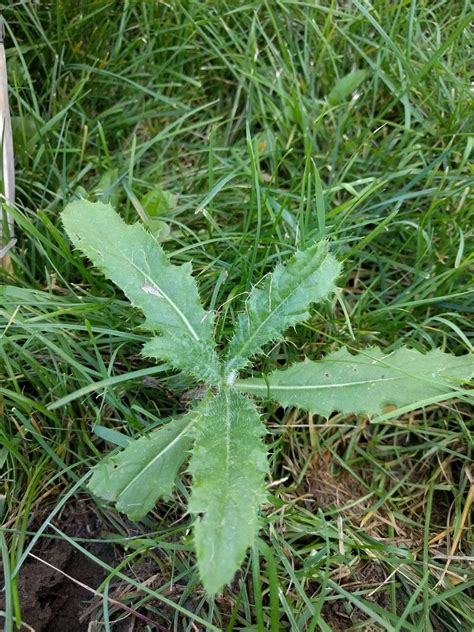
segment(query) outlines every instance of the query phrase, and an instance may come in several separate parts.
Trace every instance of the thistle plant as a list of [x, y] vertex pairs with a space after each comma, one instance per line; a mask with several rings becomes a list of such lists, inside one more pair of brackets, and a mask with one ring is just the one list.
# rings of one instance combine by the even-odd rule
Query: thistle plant
[[105, 458], [93, 470], [88, 487], [93, 494], [115, 504], [116, 508], [136, 521], [152, 510], [159, 498], [171, 494], [178, 473], [186, 461], [193, 481], [189, 509], [194, 518], [194, 540], [200, 577], [208, 594], [215, 594], [231, 581], [259, 532], [259, 508], [265, 500], [266, 451], [263, 439], [266, 430], [254, 398], [269, 400], [328, 417], [335, 411], [372, 416], [380, 415], [388, 404], [400, 408], [421, 406], [432, 398], [446, 398], [459, 392], [462, 383], [473, 375], [473, 356], [456, 357], [435, 349], [425, 354], [405, 347], [388, 354], [374, 346], [354, 355], [343, 348], [317, 361], [307, 360], [264, 376], [242, 379], [239, 374], [268, 343], [282, 338], [285, 329], [309, 319], [311, 304], [331, 299], [342, 266], [331, 253], [327, 242], [320, 242], [300, 251], [261, 280], [249, 293], [227, 347], [218, 355], [213, 335], [216, 315], [203, 308], [190, 264], [173, 265], [154, 236], [140, 224], [127, 225], [110, 205], [81, 201], [70, 204], [61, 215], [70, 240], [110, 279], [123, 290], [133, 306], [140, 309], [146, 317], [143, 325], [151, 334], [143, 349], [144, 356], [161, 360], [206, 386], [204, 397], [184, 415], [130, 442], [124, 449]]

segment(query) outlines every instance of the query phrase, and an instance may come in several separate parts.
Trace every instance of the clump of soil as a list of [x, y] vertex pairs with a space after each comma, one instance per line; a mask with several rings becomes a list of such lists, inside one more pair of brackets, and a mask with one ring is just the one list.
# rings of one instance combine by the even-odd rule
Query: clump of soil
[[[106, 573], [98, 564], [63, 539], [42, 537], [32, 551], [35, 557], [30, 556], [23, 565], [19, 573], [18, 584], [22, 621], [38, 632], [88, 632], [88, 622], [81, 623], [81, 613], [94, 595], [81, 584], [95, 590], [103, 580]], [[100, 525], [96, 513], [80, 502], [66, 507], [57, 521], [63, 531], [70, 537], [92, 539], [99, 536]], [[100, 542], [81, 545], [96, 557], [109, 564], [113, 562], [115, 557], [112, 545]], [[0, 591], [0, 609], [4, 609], [4, 593]], [[34, 525], [29, 529], [34, 531]]]

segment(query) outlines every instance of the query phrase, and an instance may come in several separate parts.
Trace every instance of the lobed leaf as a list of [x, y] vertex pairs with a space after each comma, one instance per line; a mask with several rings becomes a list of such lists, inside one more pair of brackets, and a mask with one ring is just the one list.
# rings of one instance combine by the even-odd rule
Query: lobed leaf
[[[145, 316], [145, 326], [160, 333], [163, 339], [161, 346], [169, 348], [177, 338], [187, 346], [189, 355], [194, 359], [193, 374], [204, 370], [214, 375], [214, 381], [218, 380], [219, 366], [212, 335], [212, 314], [203, 310], [196, 283], [191, 274], [191, 265], [187, 263], [180, 266], [172, 265], [156, 239], [139, 224], [127, 225], [110, 205], [80, 201], [68, 205], [62, 214], [63, 224], [73, 243], [109, 278], [122, 289], [133, 305], [141, 309]], [[184, 365], [180, 357], [175, 359], [166, 352], [163, 358], [172, 363], [177, 368], [181, 369]], [[203, 355], [203, 349], [206, 345], [209, 349]]]
[[328, 246], [325, 241], [295, 254], [286, 265], [278, 264], [274, 270], [265, 280], [260, 288], [254, 287], [245, 305], [246, 311], [240, 317], [233, 337], [228, 348], [226, 369], [227, 373], [241, 369], [248, 363], [249, 358], [260, 351], [265, 343], [281, 337], [284, 330], [298, 322], [306, 320], [309, 316], [308, 308], [312, 303], [328, 298], [335, 288], [335, 281], [340, 272], [341, 265], [328, 251]]
[[363, 353], [352, 355], [344, 348], [319, 361], [306, 360], [287, 369], [274, 371], [264, 379], [252, 379], [240, 380], [235, 384], [240, 391], [277, 401], [286, 406], [294, 406], [327, 417], [333, 412], [374, 415], [381, 413], [386, 405], [404, 406], [413, 404], [439, 394], [455, 390], [459, 383], [470, 379], [474, 373], [474, 355], [467, 355], [458, 357], [436, 350], [423, 354], [415, 350], [403, 348], [386, 355], [376, 346]]
[[258, 507], [265, 500], [264, 479], [267, 468], [266, 453], [261, 440], [264, 429], [255, 406], [252, 401], [235, 391], [225, 389], [200, 406], [200, 417], [196, 429], [196, 440], [189, 468], [193, 478], [193, 484], [189, 510], [197, 515], [194, 530], [194, 537], [200, 574], [206, 591], [210, 594], [215, 594], [231, 581], [245, 555], [247, 548], [253, 544], [258, 531]]
[[205, 382], [209, 384], [215, 384], [219, 383], [221, 377], [219, 369], [218, 361], [216, 357], [215, 350], [206, 343], [201, 341], [196, 341], [190, 346], [189, 338], [183, 337], [179, 338], [160, 336], [151, 338], [144, 346], [142, 352], [144, 356], [166, 360], [176, 368], [185, 372], [193, 376], [201, 382]]
[[179, 469], [189, 453], [192, 443], [191, 430], [198, 416], [197, 412], [192, 412], [182, 418], [174, 420], [161, 428], [130, 442], [125, 449], [105, 459], [94, 468], [88, 487], [93, 494], [116, 504], [116, 508], [133, 520], [138, 520], [154, 507], [158, 499], [171, 493]]

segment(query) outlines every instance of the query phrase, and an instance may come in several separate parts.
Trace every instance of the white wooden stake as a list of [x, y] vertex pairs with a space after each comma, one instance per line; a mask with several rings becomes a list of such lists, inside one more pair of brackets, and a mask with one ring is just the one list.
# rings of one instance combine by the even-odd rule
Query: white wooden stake
[[5, 245], [3, 237], [3, 222], [4, 224], [3, 209], [6, 206], [13, 206], [15, 201], [15, 181], [13, 144], [11, 123], [8, 99], [8, 84], [6, 60], [4, 44], [4, 27], [3, 18], [0, 17], [0, 145], [2, 148], [2, 188], [1, 195], [3, 204], [2, 212], [0, 216], [0, 263], [4, 263], [3, 259], [16, 242], [14, 234], [14, 222], [13, 217], [6, 212], [9, 234], [9, 242]]

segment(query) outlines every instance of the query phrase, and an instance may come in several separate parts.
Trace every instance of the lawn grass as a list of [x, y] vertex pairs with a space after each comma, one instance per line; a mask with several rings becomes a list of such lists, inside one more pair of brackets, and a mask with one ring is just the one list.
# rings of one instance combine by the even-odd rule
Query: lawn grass
[[[15, 3], [5, 8], [11, 109], [14, 118], [18, 205], [14, 212], [18, 236], [10, 270], [1, 273], [0, 456], [3, 482], [0, 541], [5, 581], [3, 604], [7, 632], [23, 615], [19, 574], [45, 542], [62, 541], [106, 570], [85, 622], [98, 630], [144, 629], [193, 630], [469, 630], [474, 624], [469, 540], [473, 491], [470, 410], [465, 400], [430, 402], [413, 413], [391, 412], [375, 424], [365, 419], [335, 415], [328, 420], [268, 405], [271, 475], [260, 540], [226, 594], [212, 601], [205, 597], [195, 570], [186, 504], [188, 493], [186, 476], [171, 500], [162, 503], [138, 525], [89, 497], [84, 484], [89, 467], [114, 445], [185, 410], [184, 396], [192, 382], [139, 356], [146, 335], [137, 327], [141, 320], [115, 288], [73, 251], [57, 219], [66, 202], [79, 197], [111, 200], [130, 222], [144, 217], [145, 195], [156, 189], [176, 196], [157, 210], [170, 231], [163, 244], [176, 262], [192, 261], [206, 305], [219, 310], [217, 338], [223, 344], [246, 292], [282, 258], [326, 235], [344, 266], [335, 303], [318, 307], [309, 323], [297, 327], [259, 359], [266, 373], [284, 361], [318, 357], [344, 344], [353, 350], [376, 344], [391, 351], [405, 343], [421, 351], [437, 347], [460, 355], [471, 350], [472, 303], [472, 103], [468, 82], [469, 2], [334, 2], [127, 2], [55, 0], [49, 3]], [[69, 514], [93, 512], [99, 526], [90, 536], [70, 530]], [[359, 85], [343, 95], [341, 79], [355, 70], [367, 71]], [[115, 543], [115, 558], [106, 562], [92, 545]]]

